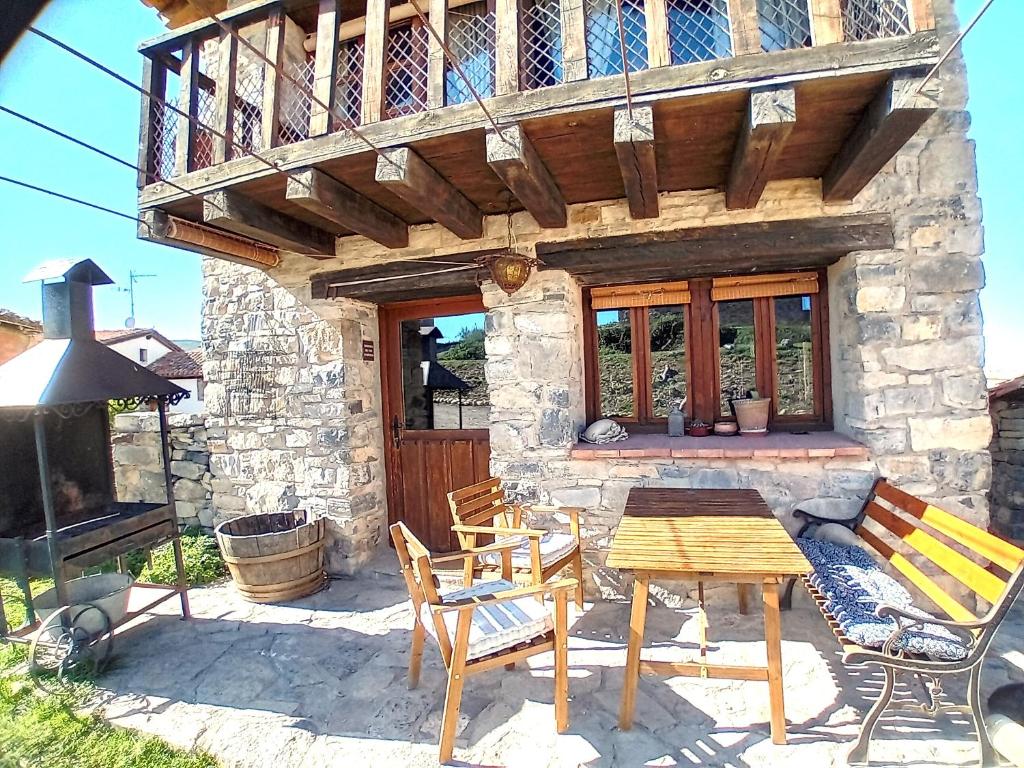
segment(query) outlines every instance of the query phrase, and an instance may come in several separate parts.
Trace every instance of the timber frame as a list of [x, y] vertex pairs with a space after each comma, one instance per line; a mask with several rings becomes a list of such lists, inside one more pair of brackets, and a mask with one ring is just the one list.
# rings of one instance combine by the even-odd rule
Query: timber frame
[[[202, 19], [144, 44], [144, 86], [158, 97], [176, 98], [183, 109], [226, 135], [234, 146], [185, 119], [176, 120], [176, 137], [161, 132], [169, 116], [156, 99], [143, 99], [141, 120], [139, 206], [313, 258], [332, 258], [349, 236], [368, 238], [393, 251], [408, 247], [408, 226], [436, 222], [467, 242], [481, 238], [484, 217], [511, 209], [528, 211], [544, 230], [565, 228], [567, 205], [624, 198], [634, 219], [659, 216], [659, 192], [723, 188], [728, 208], [754, 208], [767, 184], [786, 179], [821, 178], [824, 200], [852, 200], [937, 108], [937, 84], [921, 88], [923, 73], [938, 61], [939, 47], [929, 0], [906, 0], [905, 27], [871, 39], [845, 29], [839, 0], [813, 0], [807, 8], [812, 40], [768, 52], [758, 30], [757, 3], [729, 0], [732, 56], [688, 63], [675, 62], [670, 46], [672, 18], [663, 3], [651, 2], [646, 9], [648, 47], [643, 68], [630, 74], [628, 88], [621, 74], [595, 72], [583, 27], [587, 11], [563, 0], [562, 74], [549, 82], [526, 84], [521, 10], [515, 1], [493, 5], [493, 57], [483, 105], [452, 99], [445, 54], [433, 38], [425, 38], [425, 57], [411, 73], [414, 103], [397, 106], [387, 84], [394, 65], [387, 47], [393, 30], [415, 15], [402, 3], [385, 12], [384, 0], [366, 0], [365, 16], [335, 0], [257, 0], [220, 14], [231, 34]], [[281, 73], [298, 62], [304, 55], [312, 87], [305, 93]], [[446, 13], [463, 2], [429, 3], [434, 25], [445, 34]], [[359, 43], [361, 76], [341, 71], [352, 42]], [[246, 46], [263, 31], [270, 66], [256, 61]], [[214, 48], [225, 65], [207, 77], [198, 64]], [[260, 99], [253, 101], [242, 86], [261, 70]], [[286, 49], [297, 33], [306, 33], [305, 53]], [[178, 75], [178, 93], [168, 91], [168, 73]], [[202, 110], [213, 99], [213, 116]]]

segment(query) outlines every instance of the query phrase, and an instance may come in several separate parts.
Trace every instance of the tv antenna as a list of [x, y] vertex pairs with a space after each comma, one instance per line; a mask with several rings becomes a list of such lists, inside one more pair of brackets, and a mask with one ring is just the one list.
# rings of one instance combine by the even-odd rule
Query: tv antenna
[[143, 278], [157, 277], [157, 274], [147, 273], [138, 273], [130, 269], [129, 276], [128, 287], [116, 289], [121, 292], [128, 292], [130, 300], [130, 314], [125, 323], [126, 328], [132, 329], [136, 326], [135, 305], [135, 287], [137, 282]]

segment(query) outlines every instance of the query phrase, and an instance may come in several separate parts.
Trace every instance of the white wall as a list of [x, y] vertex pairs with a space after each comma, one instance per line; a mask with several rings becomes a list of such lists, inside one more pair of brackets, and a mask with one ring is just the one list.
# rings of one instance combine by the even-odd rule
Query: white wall
[[170, 379], [171, 383], [181, 387], [189, 392], [189, 397], [183, 400], [176, 405], [169, 408], [169, 413], [194, 414], [202, 414], [206, 411], [204, 398], [202, 397], [204, 393], [205, 383], [200, 379], [187, 378], [189, 379]]
[[[147, 335], [138, 337], [107, 345], [110, 348], [137, 363], [147, 366], [167, 353], [172, 350], [154, 338]], [[140, 359], [140, 350], [146, 350], [146, 360]]]

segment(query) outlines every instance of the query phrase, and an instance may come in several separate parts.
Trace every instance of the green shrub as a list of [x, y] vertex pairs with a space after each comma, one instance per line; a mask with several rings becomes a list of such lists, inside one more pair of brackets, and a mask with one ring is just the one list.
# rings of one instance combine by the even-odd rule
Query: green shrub
[[[190, 586], [207, 584], [217, 580], [226, 574], [226, 568], [214, 538], [194, 528], [184, 530], [181, 539], [187, 581]], [[175, 584], [177, 580], [175, 563], [172, 545], [166, 544], [153, 551], [153, 564], [151, 568], [142, 561], [138, 574], [139, 581], [161, 584]], [[129, 562], [132, 571], [137, 572], [133, 563]]]

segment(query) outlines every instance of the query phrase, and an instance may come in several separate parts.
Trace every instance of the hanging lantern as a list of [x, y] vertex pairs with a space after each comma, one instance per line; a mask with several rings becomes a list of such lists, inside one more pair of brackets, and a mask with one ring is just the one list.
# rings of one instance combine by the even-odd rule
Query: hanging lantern
[[491, 278], [506, 294], [511, 295], [517, 291], [525, 285], [537, 260], [513, 251], [503, 251], [499, 253], [481, 257], [479, 262], [488, 268]]
[[477, 258], [477, 263], [487, 268], [491, 278], [507, 295], [511, 295], [524, 286], [527, 281], [534, 266], [540, 263], [537, 259], [518, 252], [513, 231], [511, 205], [511, 194], [506, 201], [507, 233], [507, 245], [503, 250]]

